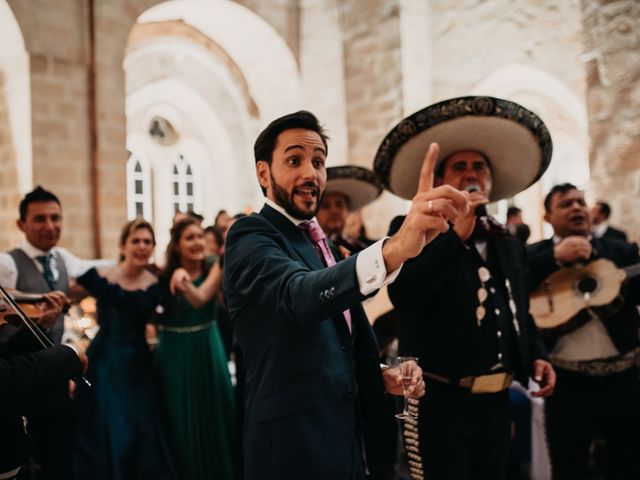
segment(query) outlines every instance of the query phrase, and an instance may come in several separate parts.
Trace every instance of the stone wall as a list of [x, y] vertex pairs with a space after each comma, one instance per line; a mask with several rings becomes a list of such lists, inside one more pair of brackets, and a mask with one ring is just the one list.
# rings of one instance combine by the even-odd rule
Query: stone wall
[[14, 222], [18, 219], [17, 206], [20, 200], [20, 193], [18, 189], [18, 182], [16, 153], [13, 142], [11, 126], [9, 120], [9, 111], [5, 93], [5, 82], [4, 73], [0, 70], [0, 233], [0, 251], [5, 251], [17, 245], [21, 236]]
[[88, 88], [86, 10], [82, 7], [85, 2], [44, 0], [31, 2], [9, 1], [21, 28], [30, 60], [32, 116], [33, 168], [33, 186], [40, 185], [54, 192], [61, 200], [63, 207], [64, 224], [61, 244], [82, 255], [91, 256], [94, 252], [94, 233], [91, 219], [93, 214], [90, 171]]
[[591, 142], [590, 158], [594, 199], [602, 199], [612, 206], [611, 223], [626, 230], [632, 241], [640, 241], [640, 42], [640, 3], [633, 0], [606, 1], [602, 0], [583, 0], [582, 5], [588, 86], [587, 101]]
[[[637, 155], [640, 131], [638, 78], [640, 71], [638, 22], [640, 3], [630, 0], [542, 0], [534, 3], [528, 0], [346, 0], [236, 0], [267, 21], [292, 50], [300, 68], [305, 106], [317, 107], [336, 131], [336, 161], [370, 166], [379, 143], [391, 126], [423, 103], [470, 93], [493, 74], [511, 65], [529, 67], [550, 77], [573, 95], [571, 102], [583, 106], [588, 95], [593, 197], [610, 199], [614, 210], [613, 223], [628, 226], [634, 239], [640, 236], [636, 211], [640, 211], [640, 175]], [[6, 0], [20, 25], [30, 59], [33, 151], [33, 185], [40, 184], [58, 193], [64, 205], [65, 225], [61, 243], [81, 255], [115, 256], [118, 230], [126, 218], [126, 127], [123, 61], [129, 34], [138, 16], [161, 0], [94, 0], [95, 38], [95, 133], [91, 128], [89, 3], [79, 0]], [[564, 138], [584, 140], [578, 120], [562, 121], [562, 96], [546, 104], [538, 93], [529, 90], [517, 92], [518, 98], [529, 99], [558, 120]], [[389, 218], [405, 206], [389, 196], [369, 210], [366, 220], [376, 223], [374, 235], [383, 233]], [[0, 199], [0, 222], [14, 239], [20, 236], [12, 226], [18, 196], [3, 189]], [[556, 144], [558, 151], [580, 152], [582, 143], [571, 148]], [[15, 182], [11, 168], [5, 171], [1, 182]], [[6, 141], [0, 162], [11, 162]]]

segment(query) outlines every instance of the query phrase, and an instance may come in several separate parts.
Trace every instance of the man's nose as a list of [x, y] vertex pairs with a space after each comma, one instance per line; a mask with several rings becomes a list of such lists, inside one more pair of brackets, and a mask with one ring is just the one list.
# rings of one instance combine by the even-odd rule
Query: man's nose
[[313, 180], [317, 179], [318, 174], [318, 170], [314, 167], [311, 161], [307, 162], [304, 162], [303, 167], [303, 175], [305, 179], [313, 179]]

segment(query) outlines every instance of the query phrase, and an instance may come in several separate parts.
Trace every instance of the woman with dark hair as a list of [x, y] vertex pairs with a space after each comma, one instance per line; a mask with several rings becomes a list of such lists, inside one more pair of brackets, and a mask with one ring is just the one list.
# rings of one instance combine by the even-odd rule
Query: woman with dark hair
[[147, 269], [155, 244], [154, 232], [150, 224], [141, 219], [128, 222], [123, 228], [120, 239], [120, 257], [118, 265], [102, 271], [92, 269], [76, 280], [97, 299], [97, 312], [100, 329], [87, 352], [90, 366], [86, 376], [92, 384], [92, 388], [78, 382], [75, 394], [77, 413], [77, 431], [74, 464], [75, 478], [116, 479], [120, 480], [145, 478], [164, 479], [174, 478], [166, 442], [161, 426], [156, 386], [153, 381], [153, 363], [145, 337], [145, 328], [160, 301], [162, 290], [159, 285], [158, 278]]
[[206, 261], [204, 231], [196, 221], [187, 218], [179, 221], [172, 228], [166, 255], [165, 277], [169, 280], [170, 295], [165, 304], [165, 312], [158, 324], [159, 337], [156, 358], [172, 434], [173, 447], [179, 478], [233, 480], [233, 401], [232, 388], [224, 350], [216, 320], [216, 304], [213, 297], [221, 289], [222, 273], [219, 263], [210, 264]]

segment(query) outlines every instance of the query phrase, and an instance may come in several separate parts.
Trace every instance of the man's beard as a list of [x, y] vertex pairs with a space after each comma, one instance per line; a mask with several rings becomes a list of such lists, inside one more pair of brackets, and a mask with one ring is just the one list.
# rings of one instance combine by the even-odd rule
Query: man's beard
[[[284, 209], [289, 216], [301, 220], [310, 220], [315, 216], [322, 202], [323, 193], [318, 192], [315, 208], [314, 208], [313, 212], [306, 212], [299, 209], [295, 204], [293, 198], [294, 196], [295, 186], [291, 193], [276, 183], [276, 182], [272, 175], [271, 180], [271, 185], [274, 195], [276, 203]], [[312, 182], [306, 182], [299, 187], [313, 188], [319, 188]]]

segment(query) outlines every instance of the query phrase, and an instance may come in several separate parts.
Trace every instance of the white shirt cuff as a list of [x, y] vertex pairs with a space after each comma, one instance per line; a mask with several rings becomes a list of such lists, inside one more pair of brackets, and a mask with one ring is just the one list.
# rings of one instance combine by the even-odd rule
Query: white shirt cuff
[[360, 291], [362, 295], [368, 295], [388, 284], [392, 283], [396, 278], [401, 270], [402, 265], [392, 273], [387, 274], [382, 253], [382, 247], [384, 243], [389, 237], [385, 237], [358, 253], [356, 260], [356, 272]]

